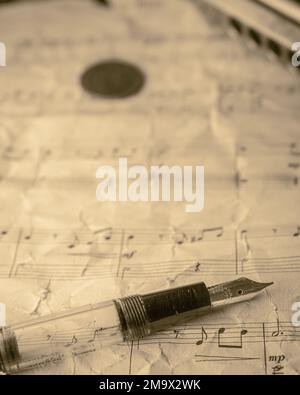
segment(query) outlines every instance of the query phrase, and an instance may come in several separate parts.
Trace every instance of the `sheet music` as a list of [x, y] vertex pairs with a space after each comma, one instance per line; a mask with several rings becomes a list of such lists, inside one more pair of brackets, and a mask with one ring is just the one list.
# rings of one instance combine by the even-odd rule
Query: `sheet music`
[[[61, 374], [198, 374], [222, 373], [247, 374], [300, 374], [300, 328], [292, 324], [293, 304], [300, 301], [299, 287], [300, 273], [300, 196], [299, 79], [278, 63], [268, 60], [238, 40], [233, 41], [209, 22], [193, 3], [179, 0], [116, 0], [108, 10], [91, 1], [52, 0], [35, 2], [23, 2], [13, 7], [0, 9], [0, 38], [6, 45], [8, 54], [7, 67], [0, 70], [0, 154], [1, 158], [0, 299], [5, 304], [8, 324], [88, 303], [200, 281], [210, 285], [242, 276], [265, 282], [274, 281], [274, 285], [251, 302], [228, 307], [136, 342], [121, 344], [56, 364], [34, 373]], [[120, 156], [129, 158], [130, 164], [205, 165], [205, 207], [201, 213], [184, 213], [184, 202], [102, 203], [96, 201], [96, 170], [99, 165], [116, 163]], [[100, 60], [114, 57], [123, 58], [138, 64], [147, 74], [147, 85], [140, 94], [130, 99], [113, 101], [91, 97], [80, 87], [80, 74], [90, 65]]]

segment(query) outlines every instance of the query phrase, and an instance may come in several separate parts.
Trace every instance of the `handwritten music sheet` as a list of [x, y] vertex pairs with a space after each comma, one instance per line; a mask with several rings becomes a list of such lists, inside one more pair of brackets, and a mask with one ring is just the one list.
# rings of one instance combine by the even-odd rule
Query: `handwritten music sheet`
[[[179, 326], [167, 329], [141, 341], [104, 348], [99, 352], [74, 358], [30, 373], [65, 374], [300, 374], [300, 327], [292, 324], [293, 304], [300, 301], [300, 205], [299, 79], [292, 72], [238, 40], [233, 40], [215, 25], [211, 25], [194, 3], [177, 0], [115, 0], [108, 9], [91, 1], [52, 0], [22, 2], [0, 9], [0, 36], [7, 48], [7, 66], [0, 71], [1, 226], [0, 235], [0, 302], [6, 304], [7, 324], [88, 303], [200, 281], [210, 285], [243, 276], [274, 284], [253, 301], [228, 307]], [[103, 203], [96, 201], [96, 168], [105, 164], [116, 165], [119, 157], [127, 157], [130, 165], [205, 165], [205, 207], [201, 213], [185, 213], [184, 202]], [[80, 74], [93, 63], [110, 58], [120, 58], [139, 64], [148, 78], [144, 90], [132, 98], [111, 101], [91, 96], [80, 87]]]

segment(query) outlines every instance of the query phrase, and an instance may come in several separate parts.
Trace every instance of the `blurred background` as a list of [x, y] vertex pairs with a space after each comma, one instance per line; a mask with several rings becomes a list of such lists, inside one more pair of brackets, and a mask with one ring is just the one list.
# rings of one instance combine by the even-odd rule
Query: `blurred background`
[[[0, 258], [0, 302], [5, 304], [8, 324], [77, 306], [126, 295], [200, 281], [213, 284], [245, 275], [262, 282], [274, 281], [276, 285], [250, 305], [234, 306], [188, 325], [165, 331], [152, 338], [106, 349], [98, 353], [74, 358], [61, 365], [49, 364], [46, 374], [99, 374], [252, 373], [256, 374], [299, 373], [299, 330], [291, 324], [291, 306], [299, 297], [300, 264], [299, 225], [299, 198], [300, 152], [299, 129], [300, 77], [297, 52], [300, 48], [299, 1], [203, 0], [84, 0], [17, 0], [0, 2], [0, 40], [6, 46], [6, 67], [0, 67]], [[128, 158], [129, 165], [203, 165], [205, 169], [205, 204], [202, 212], [191, 214], [184, 211], [185, 202], [97, 202], [96, 197], [96, 169], [102, 165], [116, 166], [120, 157]], [[285, 361], [279, 365], [269, 356], [285, 354]], [[220, 328], [224, 328], [225, 348], [218, 337]], [[241, 348], [241, 331], [246, 331]]]

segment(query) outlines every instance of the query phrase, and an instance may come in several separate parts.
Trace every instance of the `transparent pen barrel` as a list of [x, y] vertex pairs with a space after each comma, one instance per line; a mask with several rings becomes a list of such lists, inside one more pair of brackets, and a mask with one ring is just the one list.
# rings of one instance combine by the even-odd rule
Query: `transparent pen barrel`
[[34, 367], [35, 363], [42, 364], [49, 363], [82, 353], [91, 352], [103, 346], [120, 342], [123, 340], [120, 322], [114, 301], [110, 301], [92, 305], [88, 305], [63, 312], [46, 316], [40, 318], [15, 325], [10, 328], [14, 333], [19, 351], [20, 359], [17, 368], [21, 370]]

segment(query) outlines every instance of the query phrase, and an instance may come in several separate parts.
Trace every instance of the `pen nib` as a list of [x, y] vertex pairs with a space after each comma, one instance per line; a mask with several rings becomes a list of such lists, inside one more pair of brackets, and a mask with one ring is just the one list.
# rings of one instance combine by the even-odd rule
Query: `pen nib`
[[262, 283], [254, 281], [244, 277], [245, 278], [241, 278], [242, 281], [245, 289], [248, 290], [248, 293], [252, 292], [253, 293], [259, 292], [260, 291], [271, 285], [273, 285], [273, 282], [266, 283]]
[[265, 283], [260, 283], [249, 279], [245, 277], [238, 278], [239, 279], [217, 285], [209, 288], [211, 302], [213, 306], [225, 304], [234, 303], [251, 299], [256, 296], [256, 294], [263, 290], [267, 287], [273, 284], [273, 282]]

